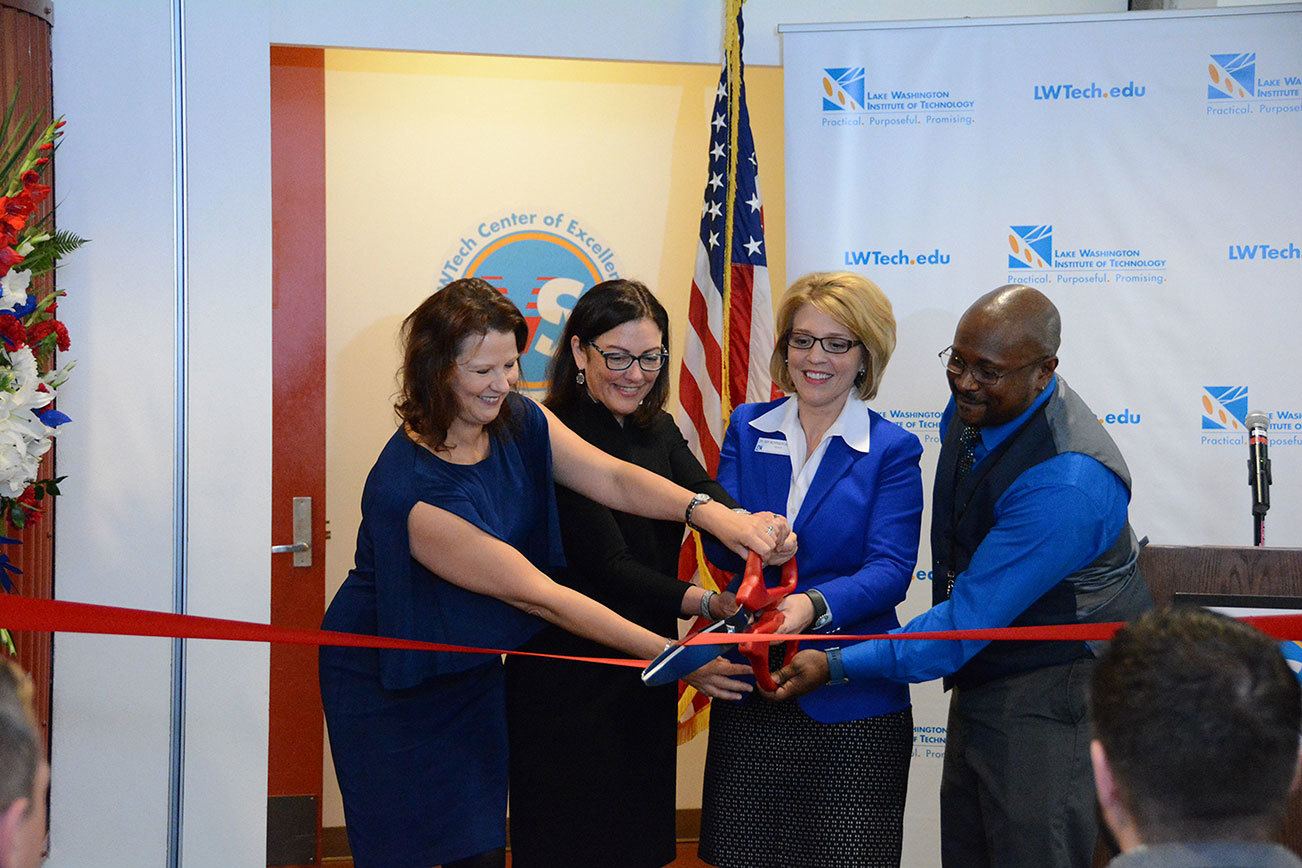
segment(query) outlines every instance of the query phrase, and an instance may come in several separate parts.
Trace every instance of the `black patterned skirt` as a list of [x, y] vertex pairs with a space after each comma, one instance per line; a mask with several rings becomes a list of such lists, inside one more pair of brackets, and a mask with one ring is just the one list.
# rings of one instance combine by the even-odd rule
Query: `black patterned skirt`
[[709, 742], [704, 781], [700, 858], [722, 868], [829, 868], [900, 865], [903, 817], [913, 739], [912, 708], [881, 716], [828, 725], [811, 719], [795, 702], [776, 703], [750, 697], [737, 702], [715, 701], [711, 704]]

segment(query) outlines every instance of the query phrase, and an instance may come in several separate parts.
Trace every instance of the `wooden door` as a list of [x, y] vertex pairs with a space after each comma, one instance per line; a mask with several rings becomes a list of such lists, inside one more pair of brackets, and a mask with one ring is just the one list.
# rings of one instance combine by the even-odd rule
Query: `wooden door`
[[[295, 566], [293, 553], [272, 554], [271, 621], [278, 626], [318, 628], [324, 611], [325, 513], [325, 258], [324, 53], [319, 49], [271, 47], [271, 139], [273, 218], [273, 498], [271, 543], [288, 546], [294, 538], [293, 500], [310, 497], [311, 566]], [[271, 649], [268, 797], [268, 865], [320, 864], [323, 726], [315, 647], [273, 645]], [[241, 227], [232, 227], [233, 240]]]

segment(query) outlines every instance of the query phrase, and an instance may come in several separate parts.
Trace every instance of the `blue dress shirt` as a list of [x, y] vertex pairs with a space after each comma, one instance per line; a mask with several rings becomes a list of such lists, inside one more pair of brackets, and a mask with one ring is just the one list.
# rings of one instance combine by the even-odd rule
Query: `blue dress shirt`
[[[1037, 599], [1065, 577], [1094, 561], [1113, 544], [1127, 522], [1129, 492], [1122, 480], [1094, 458], [1078, 453], [1062, 453], [1023, 472], [995, 503], [995, 523], [956, 582], [952, 597], [918, 616], [894, 632], [904, 633], [1006, 627]], [[865, 641], [843, 649], [842, 660], [848, 678], [885, 678], [898, 681], [918, 682], [951, 675], [987, 645], [986, 641], [918, 640]], [[976, 447], [974, 468], [1042, 407], [1056, 388], [1056, 376], [1025, 412], [1006, 424], [981, 429], [981, 438]], [[955, 413], [952, 397], [941, 418], [942, 437]]]

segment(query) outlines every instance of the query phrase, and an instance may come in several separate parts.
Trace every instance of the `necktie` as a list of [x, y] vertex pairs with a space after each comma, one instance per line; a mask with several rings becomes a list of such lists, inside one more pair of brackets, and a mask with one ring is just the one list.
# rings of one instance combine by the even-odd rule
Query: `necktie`
[[980, 428], [973, 426], [965, 426], [960, 434], [956, 476], [956, 484], [961, 483], [974, 463], [976, 446], [980, 439]]

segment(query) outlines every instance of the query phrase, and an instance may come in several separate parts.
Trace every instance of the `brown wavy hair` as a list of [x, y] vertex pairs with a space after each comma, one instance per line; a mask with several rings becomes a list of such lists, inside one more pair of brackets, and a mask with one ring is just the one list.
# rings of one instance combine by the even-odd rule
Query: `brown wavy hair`
[[[463, 278], [452, 282], [426, 299], [404, 320], [401, 331], [403, 350], [399, 395], [394, 408], [401, 421], [427, 445], [436, 451], [446, 450], [447, 432], [459, 409], [451, 384], [457, 357], [466, 338], [475, 335], [484, 336], [491, 332], [514, 333], [517, 350], [523, 354], [528, 338], [528, 326], [520, 311], [497, 289], [480, 278]], [[504, 401], [498, 416], [487, 427], [491, 435], [500, 436], [510, 422], [510, 404]]]
[[[548, 368], [549, 382], [544, 404], [556, 413], [580, 400], [590, 400], [585, 387], [576, 383], [577, 368], [571, 347], [572, 338], [577, 336], [582, 344], [587, 345], [605, 332], [631, 321], [649, 318], [661, 331], [661, 347], [667, 350], [669, 343], [669, 324], [666, 310], [645, 285], [637, 280], [615, 279], [598, 283], [581, 296], [569, 316]], [[653, 421], [666, 404], [669, 390], [669, 371], [666, 363], [641, 404], [628, 418], [638, 427], [646, 427]]]

